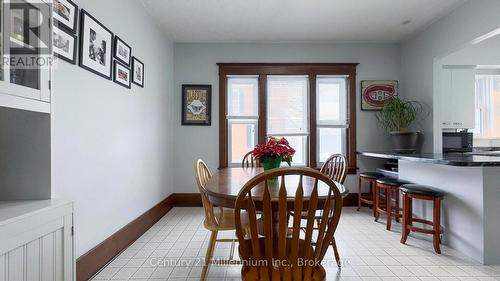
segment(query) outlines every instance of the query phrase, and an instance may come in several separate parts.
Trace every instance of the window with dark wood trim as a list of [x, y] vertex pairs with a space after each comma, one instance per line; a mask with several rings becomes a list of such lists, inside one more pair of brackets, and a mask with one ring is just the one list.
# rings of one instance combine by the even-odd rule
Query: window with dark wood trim
[[254, 142], [263, 143], [268, 136], [267, 99], [268, 79], [272, 79], [276, 76], [302, 77], [307, 79], [307, 118], [308, 122], [307, 145], [308, 150], [305, 164], [311, 167], [317, 167], [321, 164], [318, 158], [318, 127], [329, 127], [324, 124], [318, 124], [317, 115], [318, 111], [317, 90], [317, 81], [326, 77], [343, 77], [345, 84], [346, 98], [345, 111], [345, 124], [342, 128], [345, 146], [344, 150], [348, 159], [348, 173], [356, 173], [356, 69], [357, 63], [218, 63], [219, 71], [219, 152], [220, 168], [228, 167], [230, 163], [228, 149], [229, 134], [228, 121], [229, 117], [228, 106], [228, 81], [232, 77], [252, 79], [257, 91], [256, 95], [258, 101], [253, 110], [254, 114], [250, 114], [246, 117], [238, 117], [248, 121], [248, 124], [255, 124], [251, 128], [257, 128], [257, 138]]

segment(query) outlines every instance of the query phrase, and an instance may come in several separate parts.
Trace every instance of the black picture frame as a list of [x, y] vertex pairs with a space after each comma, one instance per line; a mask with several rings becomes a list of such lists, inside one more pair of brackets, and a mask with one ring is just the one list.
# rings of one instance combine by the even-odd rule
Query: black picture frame
[[[80, 21], [79, 56], [79, 66], [87, 70], [108, 80], [112, 80], [113, 62], [113, 56], [112, 52], [113, 48], [113, 38], [114, 34], [106, 27], [84, 9], [81, 9], [80, 14]], [[90, 66], [85, 64], [84, 59], [84, 49], [89, 42], [85, 39], [88, 38], [84, 35], [87, 19], [92, 21], [106, 32], [107, 32], [107, 37], [109, 40], [109, 58], [105, 61], [110, 63], [106, 67], [107, 72], [105, 74], [94, 69]], [[108, 49], [106, 46], [106, 52]]]
[[76, 64], [76, 60], [77, 40], [76, 35], [69, 33], [67, 30], [59, 28], [55, 26], [53, 28], [53, 39], [52, 41], [53, 45], [57, 44], [56, 43], [56, 38], [55, 34], [58, 32], [64, 33], [66, 35], [72, 38], [73, 50], [72, 54], [72, 58], [69, 58], [58, 52], [58, 48], [55, 46], [53, 46], [52, 45], [54, 56], [74, 65]]
[[[130, 68], [124, 64], [116, 60], [114, 61], [113, 74], [113, 81], [117, 84], [129, 89], [131, 88], [131, 76], [130, 78], [131, 73]], [[127, 70], [128, 74], [128, 84], [125, 84], [119, 81], [117, 77], [117, 70], [119, 66], [120, 66], [126, 70]]]
[[[62, 29], [65, 29], [71, 33], [76, 34], [79, 10], [78, 6], [72, 1], [70, 0], [53, 0], [53, 13], [54, 25], [57, 26]], [[73, 10], [73, 17], [68, 19], [67, 18], [68, 24], [64, 23], [63, 21], [58, 19], [59, 17], [64, 18], [64, 16], [58, 13], [57, 8], [58, 10], [59, 4], [64, 6], [60, 8], [69, 8], [64, 4], [68, 4]], [[68, 23], [71, 22], [72, 20], [72, 24]]]
[[[132, 74], [132, 83], [134, 83], [136, 85], [142, 87], [140, 88], [144, 88], [144, 78], [145, 80], [144, 74], [145, 72], [144, 67], [144, 63], [138, 59], [134, 56], [132, 58], [132, 70], [131, 68]], [[142, 66], [141, 70], [142, 74], [142, 81], [137, 81], [136, 79], [135, 70], [136, 72], [136, 67], [137, 65], [141, 65]]]
[[[132, 55], [132, 48], [119, 37], [120, 36], [115, 35], [114, 37], [113, 46], [113, 54], [114, 58], [124, 64], [129, 67], [131, 65]], [[118, 53], [118, 49], [121, 43], [123, 45], [128, 48], [128, 61], [123, 60], [119, 55]]]
[[[205, 126], [211, 126], [211, 94], [212, 85], [205, 85], [183, 84], [182, 87], [182, 114], [181, 121], [182, 125]], [[188, 105], [188, 94], [203, 94], [204, 92], [206, 96], [200, 102], [199, 98], [198, 101], [205, 107], [204, 109], [206, 117], [205, 120], [189, 120], [188, 115], [187, 117], [188, 112], [188, 108], [190, 105], [193, 106], [192, 103]], [[192, 90], [201, 91], [198, 93], [191, 93], [188, 91], [194, 91]], [[203, 100], [205, 101], [206, 105], [203, 105]]]

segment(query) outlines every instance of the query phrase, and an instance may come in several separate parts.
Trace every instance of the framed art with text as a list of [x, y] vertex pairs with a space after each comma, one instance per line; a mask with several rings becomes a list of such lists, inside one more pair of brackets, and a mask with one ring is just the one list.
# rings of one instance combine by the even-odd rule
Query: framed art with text
[[361, 93], [362, 97], [361, 102], [361, 110], [367, 110], [372, 111], [381, 110], [385, 103], [398, 95], [398, 80], [365, 80], [361, 82]]
[[182, 125], [196, 125], [211, 126], [211, 85], [182, 85]]

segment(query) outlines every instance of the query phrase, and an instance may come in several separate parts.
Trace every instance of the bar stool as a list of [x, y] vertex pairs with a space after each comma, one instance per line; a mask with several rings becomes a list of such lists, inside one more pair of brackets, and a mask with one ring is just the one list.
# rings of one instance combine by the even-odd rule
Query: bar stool
[[[441, 253], [440, 248], [442, 230], [440, 223], [440, 216], [441, 202], [445, 195], [444, 191], [437, 190], [429, 186], [414, 184], [405, 184], [399, 188], [402, 192], [403, 200], [402, 234], [401, 243], [405, 244], [408, 236], [411, 231], [433, 235], [433, 244], [435, 252], [439, 254]], [[417, 199], [431, 201], [433, 202], [433, 221], [413, 217], [412, 208], [413, 199]], [[433, 227], [433, 230], [416, 227], [411, 224], [415, 222], [429, 225]]]
[[[374, 198], [375, 190], [375, 181], [380, 178], [382, 178], [385, 176], [383, 174], [375, 172], [364, 172], [359, 174], [358, 193], [358, 204], [357, 211], [359, 211], [361, 207], [361, 204], [364, 203], [370, 206], [372, 206], [373, 212], [373, 216], [375, 216]], [[361, 190], [363, 181], [369, 183], [369, 187], [370, 189], [368, 197], [362, 196], [362, 192]]]
[[[390, 232], [391, 228], [392, 216], [396, 217], [395, 218], [396, 222], [399, 222], [399, 218], [403, 215], [401, 213], [401, 209], [399, 206], [399, 187], [405, 184], [409, 184], [410, 182], [393, 178], [385, 177], [376, 180], [375, 191], [375, 221], [378, 221], [380, 214], [385, 213], [387, 217], [386, 227]], [[384, 207], [380, 205], [380, 198], [382, 189], [385, 194], [386, 203]], [[393, 191], [395, 194], [395, 208], [392, 207], [392, 195]]]

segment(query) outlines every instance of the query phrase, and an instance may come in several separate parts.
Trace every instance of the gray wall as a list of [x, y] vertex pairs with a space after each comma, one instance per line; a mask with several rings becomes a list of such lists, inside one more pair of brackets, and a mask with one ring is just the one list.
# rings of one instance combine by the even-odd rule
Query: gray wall
[[440, 150], [440, 139], [441, 129], [438, 118], [434, 118], [441, 105], [434, 103], [434, 74], [433, 67], [435, 62], [443, 57], [468, 46], [476, 39], [500, 27], [500, 18], [497, 13], [500, 9], [500, 0], [474, 0], [466, 3], [422, 32], [402, 43], [401, 54], [401, 64], [402, 94], [408, 98], [425, 102], [436, 111], [421, 125], [425, 135], [425, 140], [423, 150], [429, 152]]
[[62, 197], [75, 201], [76, 256], [83, 254], [172, 193], [172, 164], [173, 133], [171, 119], [173, 68], [173, 46], [158, 29], [137, 0], [86, 0], [76, 3], [85, 9], [132, 47], [132, 53], [145, 63], [145, 89], [133, 85], [130, 90], [74, 65], [62, 61], [53, 72], [52, 145], [54, 197]]
[[[174, 177], [175, 192], [197, 192], [193, 174], [194, 161], [198, 158], [204, 159], [213, 171], [218, 167], [218, 145], [219, 141], [218, 128], [218, 69], [216, 63], [221, 62], [359, 62], [357, 73], [358, 86], [357, 115], [358, 150], [383, 149], [388, 147], [386, 133], [377, 126], [374, 113], [360, 110], [360, 81], [368, 79], [399, 79], [400, 54], [398, 45], [394, 44], [234, 44], [230, 43], [220, 44], [211, 43], [199, 44], [180, 43], [174, 45], [174, 106], [174, 128], [175, 132], [174, 145], [175, 172]], [[181, 84], [212, 84], [212, 126], [208, 127], [196, 126], [181, 126]], [[354, 177], [350, 177], [347, 182], [348, 189], [354, 190]], [[369, 160], [363, 159], [362, 167]]]
[[51, 161], [50, 154], [51, 150], [50, 135], [50, 114], [0, 107], [0, 201], [11, 200], [26, 200], [51, 199], [51, 172], [50, 165]]

